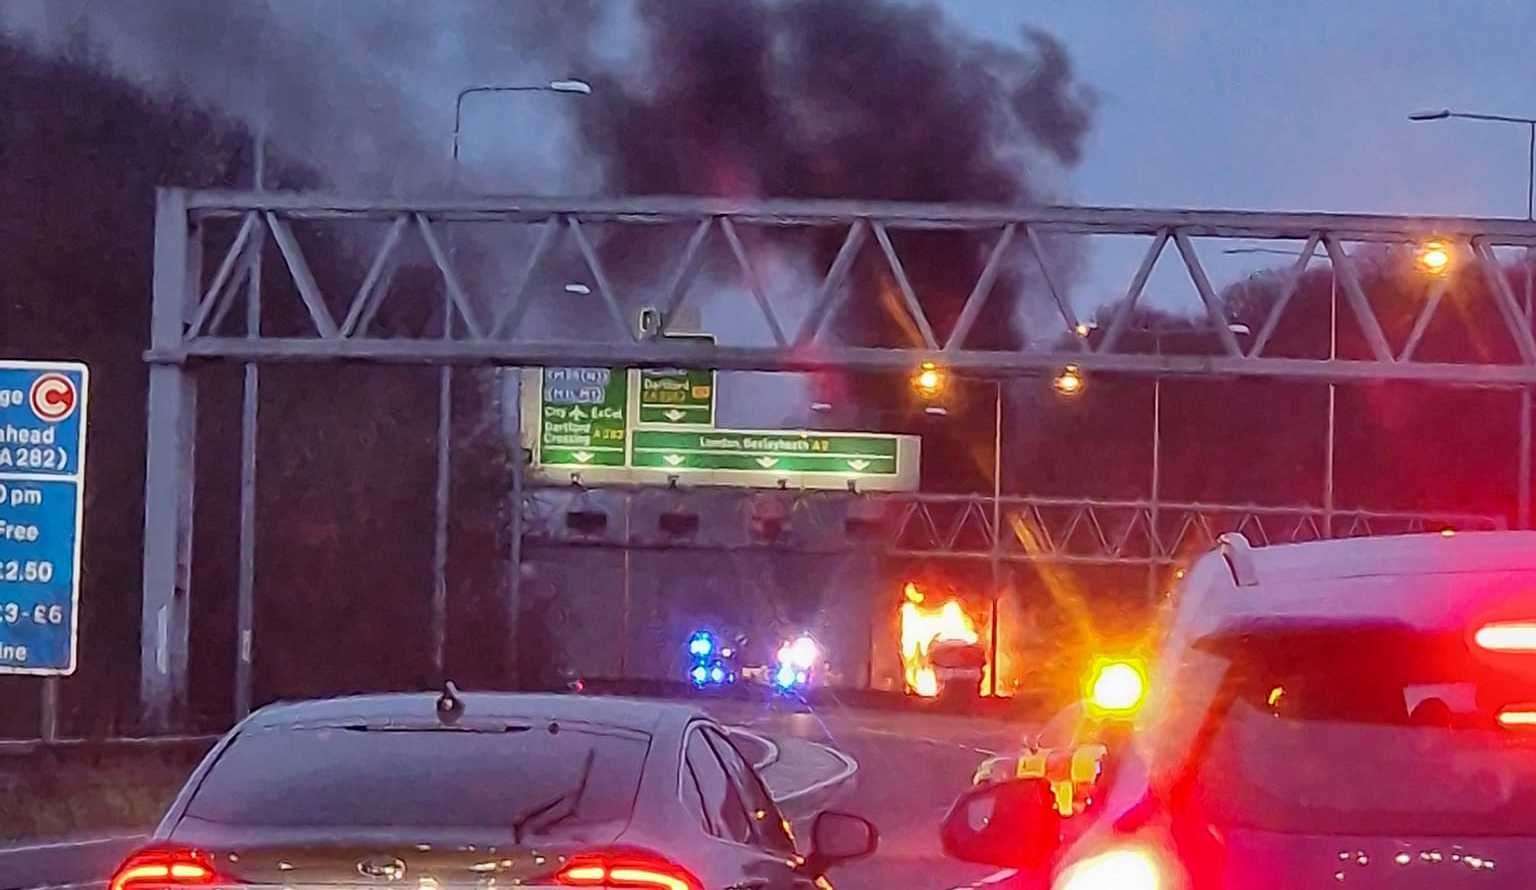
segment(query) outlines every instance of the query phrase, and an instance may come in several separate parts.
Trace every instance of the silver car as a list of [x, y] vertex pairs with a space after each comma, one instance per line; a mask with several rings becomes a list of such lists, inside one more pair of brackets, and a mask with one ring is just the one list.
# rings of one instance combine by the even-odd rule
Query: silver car
[[178, 794], [145, 849], [129, 857], [115, 876], [111, 890], [215, 885], [297, 888], [369, 885], [381, 887], [619, 887], [637, 890], [707, 890], [750, 887], [774, 890], [823, 886], [829, 866], [873, 852], [874, 827], [859, 817], [824, 812], [813, 826], [813, 848], [801, 856], [787, 824], [752, 767], [719, 724], [693, 707], [616, 699], [512, 694], [459, 694], [451, 688], [444, 693], [376, 695], [270, 706], [252, 715], [217, 743]]

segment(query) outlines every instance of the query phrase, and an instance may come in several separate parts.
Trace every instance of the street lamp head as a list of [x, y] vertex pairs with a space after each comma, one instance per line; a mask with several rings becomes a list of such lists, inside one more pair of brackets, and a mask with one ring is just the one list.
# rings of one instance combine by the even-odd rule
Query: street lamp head
[[1441, 241], [1430, 241], [1423, 244], [1417, 252], [1416, 261], [1420, 269], [1426, 273], [1437, 276], [1445, 273], [1449, 270], [1451, 263], [1451, 256], [1449, 248]]
[[1052, 385], [1056, 392], [1061, 395], [1071, 397], [1079, 395], [1085, 387], [1085, 382], [1080, 368], [1075, 365], [1068, 365], [1052, 380]]
[[1451, 117], [1451, 111], [1448, 109], [1440, 109], [1438, 110], [1428, 110], [1412, 112], [1408, 116], [1411, 121], [1421, 122], [1430, 121], [1443, 120]]
[[923, 362], [918, 371], [912, 378], [912, 386], [923, 399], [931, 399], [939, 395], [943, 390], [945, 383], [945, 374], [932, 362]]
[[577, 79], [552, 80], [548, 85], [549, 89], [556, 92], [572, 93], [584, 95], [591, 95], [592, 91], [591, 85], [585, 81]]

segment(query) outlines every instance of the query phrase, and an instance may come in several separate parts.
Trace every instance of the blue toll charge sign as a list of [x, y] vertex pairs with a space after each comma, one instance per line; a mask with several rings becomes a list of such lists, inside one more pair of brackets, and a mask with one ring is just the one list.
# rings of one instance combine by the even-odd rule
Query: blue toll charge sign
[[76, 669], [81, 533], [84, 482], [88, 370], [82, 363], [0, 361], [0, 674], [68, 675]]

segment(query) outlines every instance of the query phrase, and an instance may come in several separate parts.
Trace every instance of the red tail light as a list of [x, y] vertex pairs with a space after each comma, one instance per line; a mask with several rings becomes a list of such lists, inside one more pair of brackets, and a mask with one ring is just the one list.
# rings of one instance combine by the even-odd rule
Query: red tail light
[[1536, 653], [1536, 622], [1526, 621], [1489, 623], [1478, 628], [1474, 635], [1474, 642], [1482, 649], [1495, 652]]
[[696, 877], [685, 868], [653, 854], [636, 851], [583, 854], [571, 857], [566, 864], [555, 876], [555, 883], [562, 886], [593, 888], [623, 888], [627, 890], [702, 890], [702, 885]]
[[131, 856], [122, 864], [109, 883], [109, 890], [147, 890], [151, 888], [171, 888], [205, 886], [216, 882], [218, 878], [207, 855], [191, 850], [160, 849], [142, 851]]

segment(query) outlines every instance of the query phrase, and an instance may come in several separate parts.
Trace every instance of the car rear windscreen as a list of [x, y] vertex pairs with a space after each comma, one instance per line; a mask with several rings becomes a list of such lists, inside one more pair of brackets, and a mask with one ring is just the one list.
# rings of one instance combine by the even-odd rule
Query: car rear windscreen
[[629, 818], [650, 744], [644, 735], [560, 727], [556, 733], [541, 727], [498, 731], [367, 729], [358, 728], [260, 729], [244, 732], [221, 754], [198, 787], [186, 810], [186, 817], [227, 825], [289, 827], [347, 826], [364, 827], [409, 826], [507, 828], [534, 809], [581, 789], [567, 824], [589, 824]]
[[1193, 790], [1201, 809], [1218, 823], [1285, 832], [1327, 834], [1490, 835], [1536, 833], [1536, 734], [1499, 725], [1497, 715], [1508, 702], [1536, 701], [1536, 685], [1524, 675], [1489, 669], [1467, 649], [1464, 634], [1426, 632], [1380, 623], [1374, 626], [1271, 627], [1201, 642], [1200, 647], [1228, 659], [1227, 681], [1199, 759]]

